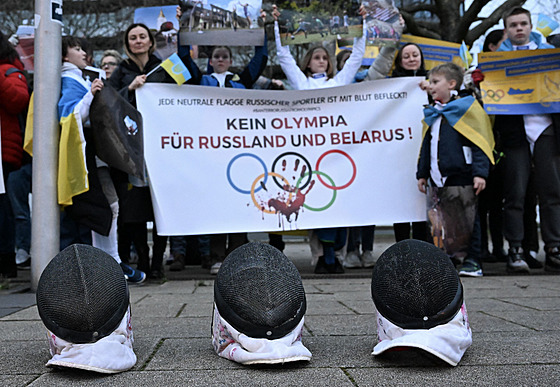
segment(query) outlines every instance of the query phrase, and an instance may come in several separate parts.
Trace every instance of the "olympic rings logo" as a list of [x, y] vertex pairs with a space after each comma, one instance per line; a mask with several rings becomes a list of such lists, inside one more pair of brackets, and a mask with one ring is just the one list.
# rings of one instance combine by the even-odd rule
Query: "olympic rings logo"
[[[337, 192], [348, 187], [355, 181], [357, 174], [357, 165], [349, 154], [341, 150], [334, 149], [325, 152], [317, 159], [314, 170], [308, 159], [298, 152], [284, 152], [275, 158], [269, 171], [265, 162], [257, 155], [250, 153], [242, 153], [235, 156], [228, 163], [226, 173], [228, 182], [233, 189], [242, 194], [250, 195], [253, 205], [265, 214], [284, 214], [289, 221], [291, 214], [296, 214], [296, 219], [301, 208], [317, 212], [324, 211], [333, 205], [337, 196]], [[325, 172], [320, 170], [322, 164], [329, 155], [340, 155], [347, 159], [351, 166], [351, 173], [348, 180], [339, 185], [335, 183], [334, 179]], [[241, 187], [233, 181], [232, 172], [239, 161], [244, 158], [256, 160], [263, 171], [253, 180], [250, 187]], [[306, 202], [307, 196], [315, 184], [315, 180], [333, 192], [330, 198], [325, 204], [310, 205]], [[271, 197], [272, 193], [266, 186], [270, 180], [280, 189], [279, 194]], [[264, 190], [269, 193], [268, 200], [262, 198]], [[291, 172], [291, 183], [289, 177], [285, 176]], [[293, 172], [287, 165], [293, 166]]]
[[486, 90], [482, 89], [481, 92], [483, 98], [489, 98], [496, 102], [500, 101], [505, 95], [505, 92], [501, 89], [495, 90], [495, 91], [491, 89]]

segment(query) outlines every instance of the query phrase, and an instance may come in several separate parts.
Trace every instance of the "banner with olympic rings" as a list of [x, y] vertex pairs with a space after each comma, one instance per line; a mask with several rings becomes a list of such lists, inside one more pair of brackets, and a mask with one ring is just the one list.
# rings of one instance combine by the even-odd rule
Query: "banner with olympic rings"
[[481, 85], [481, 91], [485, 109], [489, 115], [509, 114], [513, 115], [560, 113], [560, 49], [542, 49], [540, 50], [523, 50], [507, 52], [492, 52], [479, 54], [478, 65], [485, 77]]
[[138, 108], [143, 116], [145, 157], [158, 229], [162, 235], [180, 235], [237, 232], [282, 231], [330, 227], [391, 224], [397, 222], [426, 220], [425, 198], [417, 189], [415, 174], [421, 138], [422, 105], [427, 103], [427, 95], [418, 87], [421, 77], [382, 80], [320, 90], [292, 91], [243, 90], [198, 86], [149, 83], [137, 90]]

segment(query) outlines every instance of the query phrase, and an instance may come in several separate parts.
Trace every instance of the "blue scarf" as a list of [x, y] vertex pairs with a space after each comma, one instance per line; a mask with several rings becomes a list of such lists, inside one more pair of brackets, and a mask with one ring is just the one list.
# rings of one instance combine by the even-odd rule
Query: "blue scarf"
[[423, 130], [422, 134], [423, 138], [431, 125], [435, 122], [438, 117], [443, 116], [451, 126], [483, 151], [489, 159], [492, 164], [494, 164], [493, 154], [494, 140], [490, 119], [482, 107], [475, 98], [471, 96], [456, 99], [451, 101], [444, 106], [442, 110], [438, 110], [433, 106], [427, 106], [424, 110]]

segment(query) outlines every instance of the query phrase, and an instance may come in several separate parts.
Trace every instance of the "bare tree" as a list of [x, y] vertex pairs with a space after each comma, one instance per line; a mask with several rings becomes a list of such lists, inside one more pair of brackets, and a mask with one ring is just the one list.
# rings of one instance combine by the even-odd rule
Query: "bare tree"
[[[464, 9], [465, 0], [402, 0], [396, 2], [405, 20], [408, 33], [419, 36], [454, 42], [464, 41], [470, 45], [490, 28], [498, 23], [504, 10], [514, 6], [523, 5], [527, 0], [505, 0], [487, 17], [480, 17], [482, 9], [492, 0], [473, 0], [468, 9]], [[178, 0], [65, 0], [63, 5], [66, 33], [89, 38], [97, 49], [114, 48], [116, 44], [120, 45], [120, 33], [133, 19], [134, 10], [140, 7], [177, 4]], [[34, 0], [2, 0], [0, 4], [0, 31], [9, 34], [13, 33], [24, 20], [32, 20], [33, 14]], [[560, 14], [560, 0], [536, 0], [544, 5], [552, 17], [558, 19]], [[294, 2], [278, 1], [279, 4], [297, 3], [303, 6], [313, 6], [314, 2]]]
[[[510, 7], [523, 5], [527, 0], [506, 0], [487, 17], [479, 17], [482, 10], [491, 0], [474, 0], [468, 9], [464, 9], [464, 0], [434, 0], [424, 2], [416, 1], [404, 2], [400, 10], [406, 23], [408, 33], [419, 36], [459, 43], [464, 40], [469, 46], [490, 28], [499, 22], [503, 13]], [[415, 15], [430, 14], [433, 18], [419, 17]]]
[[[176, 5], [178, 0], [64, 0], [63, 8], [64, 33], [80, 37], [86, 37], [91, 42], [94, 49], [99, 50], [110, 48], [121, 48], [121, 34], [128, 25], [133, 22], [135, 8], [151, 6]], [[26, 23], [31, 25], [34, 14], [34, 0], [1, 0], [0, 5], [0, 30], [6, 34], [15, 33], [19, 25]]]

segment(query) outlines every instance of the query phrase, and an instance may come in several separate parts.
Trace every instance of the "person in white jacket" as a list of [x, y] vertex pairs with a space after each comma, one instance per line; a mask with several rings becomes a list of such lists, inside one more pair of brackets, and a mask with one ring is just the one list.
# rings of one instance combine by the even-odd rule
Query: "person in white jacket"
[[[361, 37], [355, 38], [352, 53], [341, 70], [335, 74], [335, 69], [328, 52], [323, 46], [312, 47], [306, 54], [300, 66], [298, 66], [288, 47], [282, 46], [277, 18], [280, 14], [277, 7], [273, 5], [273, 16], [275, 20], [274, 28], [278, 59], [282, 69], [291, 87], [295, 90], [306, 90], [341, 86], [353, 83], [354, 78], [362, 63], [362, 59], [365, 53], [366, 35], [364, 22], [364, 32]], [[316, 274], [337, 273], [345, 273], [341, 263], [335, 256], [335, 250], [343, 249], [346, 239], [346, 228], [328, 228], [313, 230], [322, 246], [322, 254], [318, 258], [317, 264], [314, 270]]]

